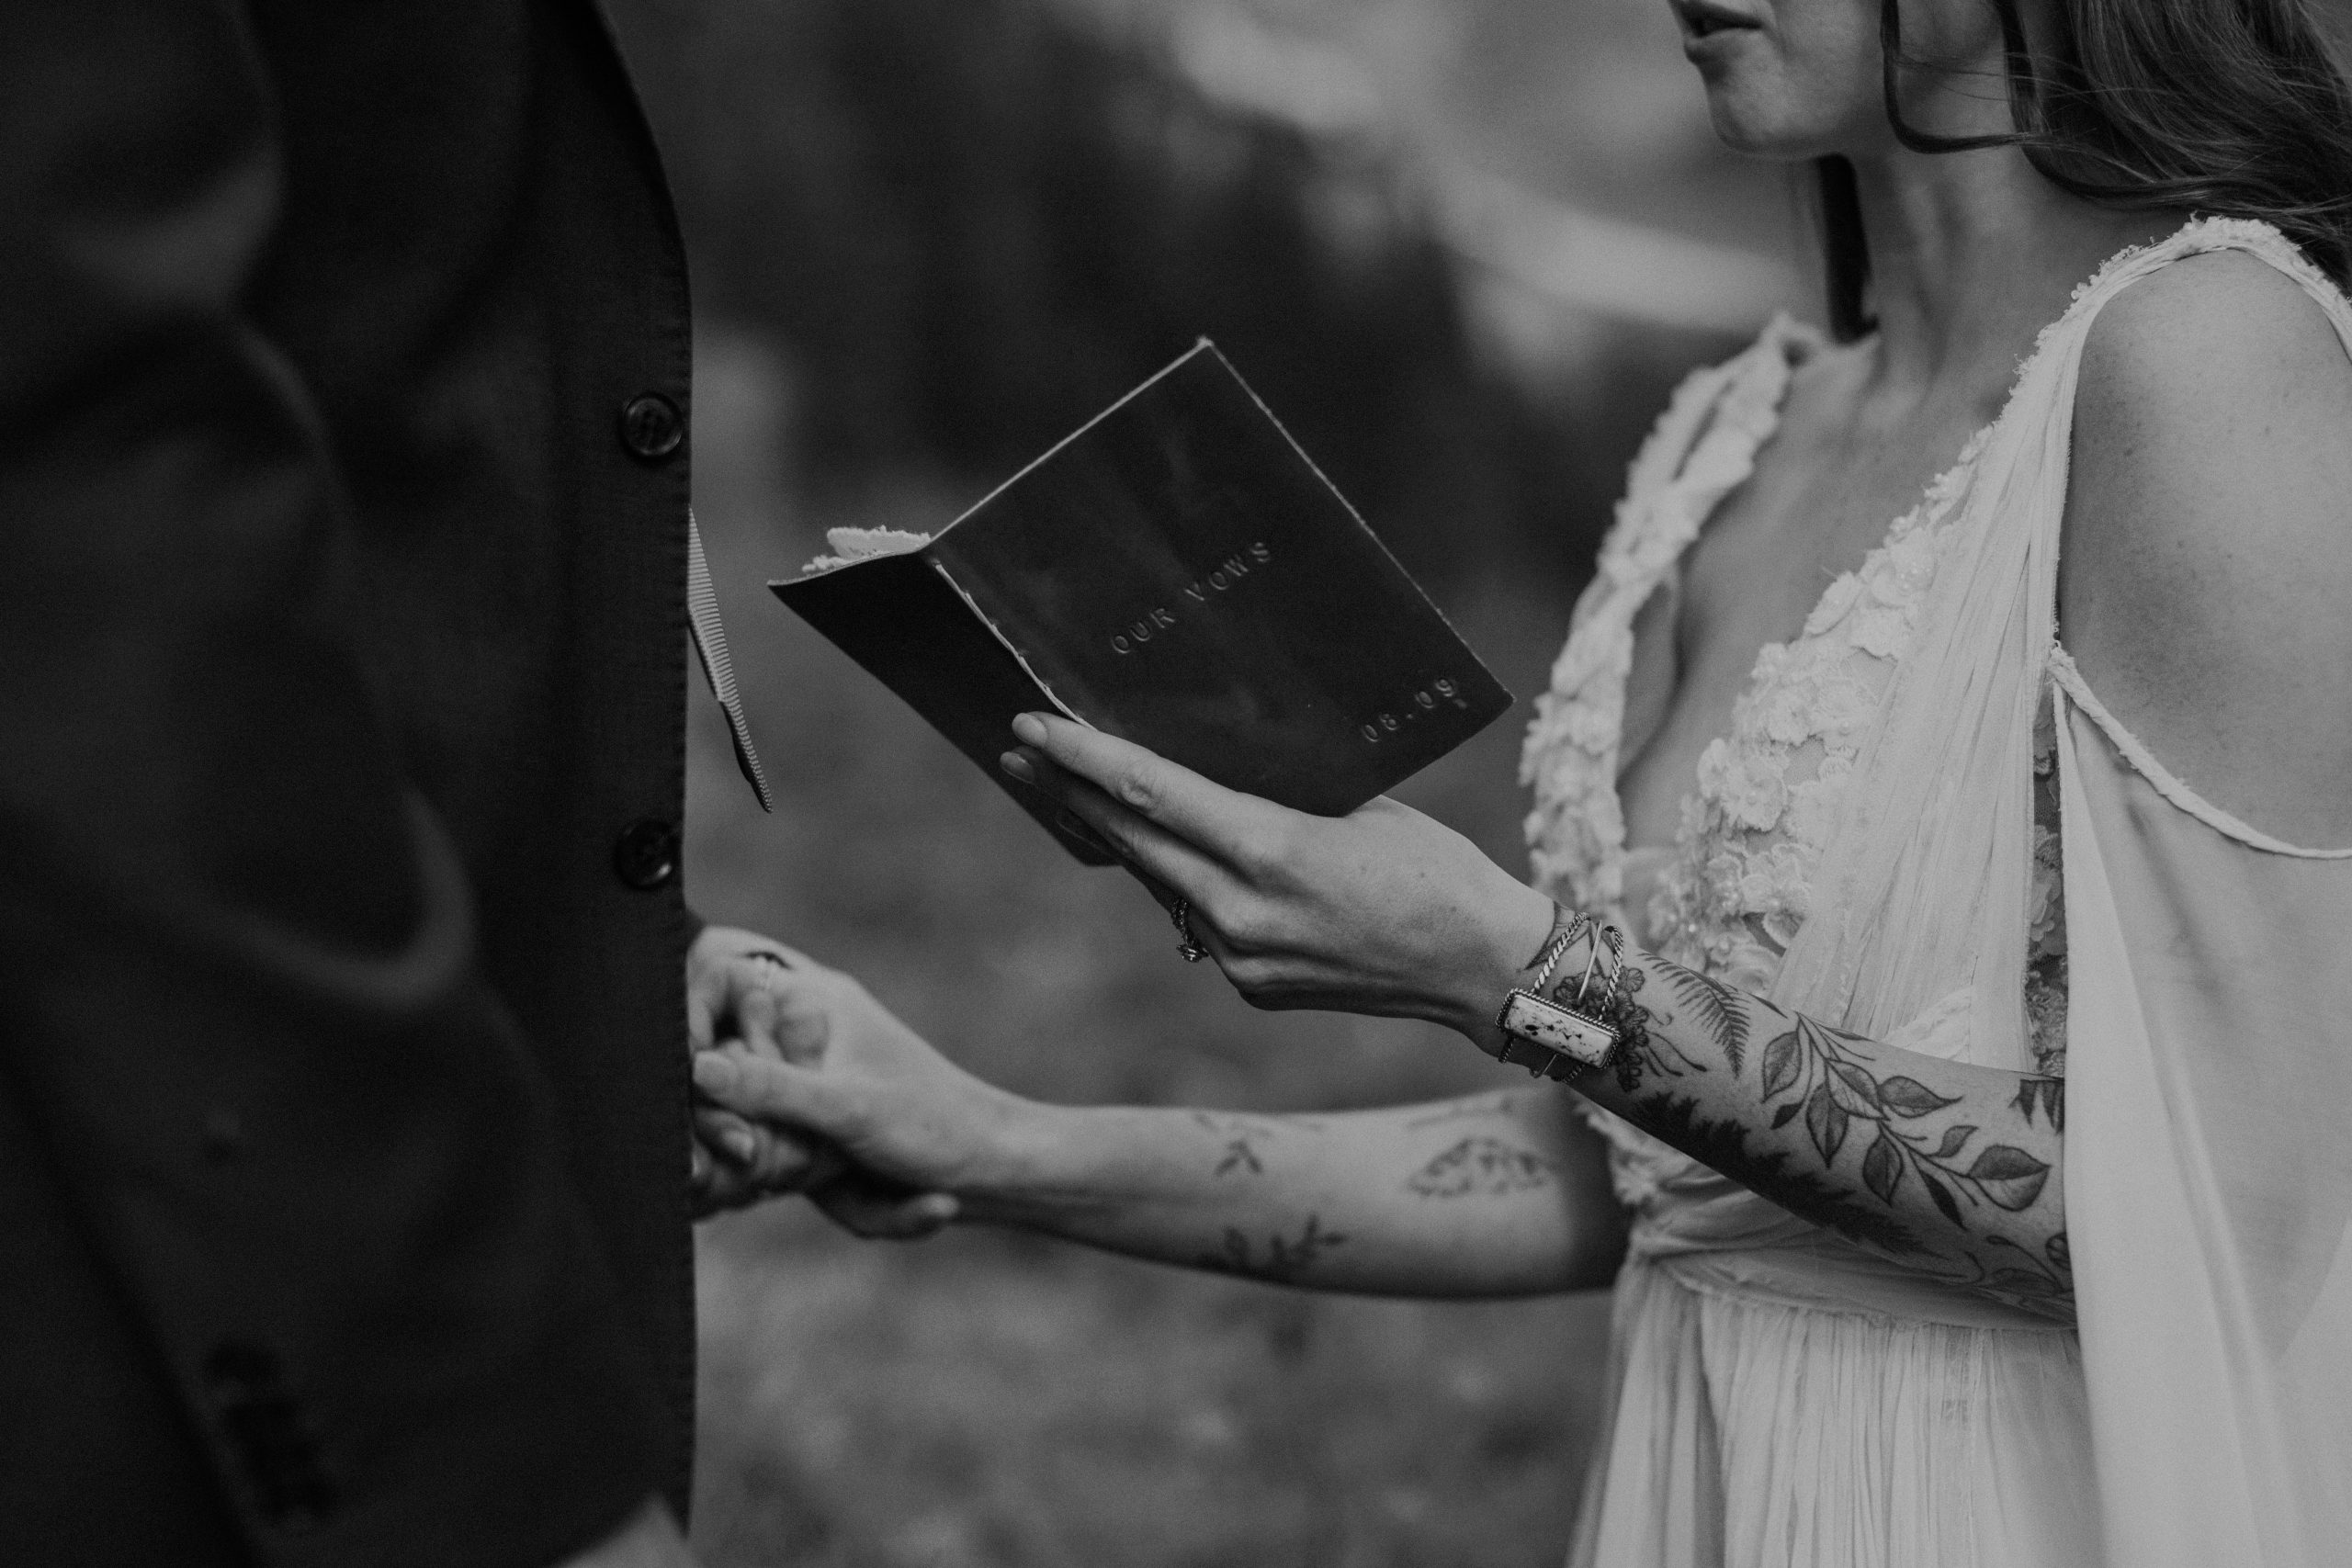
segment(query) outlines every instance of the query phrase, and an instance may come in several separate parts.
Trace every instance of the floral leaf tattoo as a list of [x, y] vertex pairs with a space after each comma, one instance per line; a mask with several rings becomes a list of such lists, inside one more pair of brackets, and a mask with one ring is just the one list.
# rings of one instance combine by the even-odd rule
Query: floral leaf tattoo
[[1796, 1082], [1799, 1067], [1800, 1044], [1796, 1032], [1792, 1030], [1776, 1037], [1766, 1045], [1764, 1054], [1762, 1096], [1767, 1100], [1776, 1098]]
[[1891, 1206], [1905, 1172], [1902, 1145], [1889, 1128], [1883, 1124], [1864, 1157], [1862, 1171], [1864, 1183], [1876, 1197]]
[[1926, 1190], [1939, 1210], [1949, 1222], [1958, 1227], [1964, 1224], [1960, 1207], [1950, 1188], [1931, 1174], [1923, 1170], [1920, 1178]]
[[2043, 1077], [2029, 1077], [2021, 1082], [2018, 1097], [2011, 1102], [2030, 1126], [2037, 1108], [2046, 1115], [2053, 1131], [2063, 1133], [2064, 1128], [2064, 1081], [2061, 1078]]
[[2046, 1163], [2012, 1145], [1995, 1145], [1981, 1152], [1967, 1172], [1967, 1179], [1977, 1184], [1989, 1201], [2012, 1213], [2030, 1208], [2040, 1196], [2052, 1168]]
[[1907, 1119], [1917, 1119], [1959, 1102], [1959, 1097], [1941, 1097], [1916, 1080], [1905, 1076], [1894, 1076], [1878, 1084], [1879, 1097], [1883, 1104], [1895, 1114]]
[[1788, 1169], [1790, 1156], [1783, 1150], [1750, 1150], [1745, 1131], [1736, 1120], [1701, 1118], [1694, 1100], [1661, 1090], [1636, 1103], [1638, 1124], [1702, 1162], [1794, 1213], [1895, 1257], [1922, 1253], [1921, 1240], [1898, 1218], [1866, 1205], [1855, 1192], [1803, 1169]]
[[1202, 1269], [1259, 1279], [1274, 1283], [1291, 1283], [1313, 1269], [1328, 1251], [1347, 1244], [1348, 1235], [1322, 1228], [1318, 1215], [1310, 1214], [1295, 1241], [1275, 1234], [1266, 1236], [1262, 1252], [1254, 1247], [1246, 1233], [1236, 1226], [1224, 1229], [1221, 1250], [1202, 1255], [1194, 1261]]
[[1748, 1037], [1748, 1021], [1737, 993], [1727, 986], [1685, 967], [1657, 960], [1652, 964], [1663, 974], [1671, 991], [1699, 1026], [1704, 1028], [1728, 1060], [1735, 1077], [1742, 1073]]
[[[2014, 1145], [1996, 1144], [1980, 1148], [1964, 1168], [1958, 1162], [1982, 1129], [1972, 1122], [1946, 1127], [1931, 1146], [1927, 1136], [1905, 1132], [1900, 1126], [1961, 1103], [1905, 1075], [1875, 1076], [1859, 1038], [1800, 1015], [1762, 1051], [1763, 1097], [1767, 1101], [1793, 1092], [1799, 1098], [1774, 1110], [1770, 1126], [1779, 1130], [1802, 1114], [1806, 1136], [1826, 1168], [1833, 1166], [1858, 1120], [1875, 1126], [1860, 1171], [1865, 1190], [1891, 1207], [1908, 1177], [1916, 1172], [1939, 1213], [1961, 1224], [1963, 1201], [2017, 1213], [2031, 1207], [2045, 1188], [2052, 1167]], [[2030, 1120], [2036, 1109], [2049, 1114], [2054, 1129], [2063, 1129], [2063, 1080], [2029, 1077], [2013, 1104]]]
[[1806, 1130], [1825, 1165], [1832, 1164], [1843, 1144], [1850, 1123], [1850, 1116], [1836, 1102], [1826, 1084], [1815, 1088], [1802, 1107], [1806, 1118]]

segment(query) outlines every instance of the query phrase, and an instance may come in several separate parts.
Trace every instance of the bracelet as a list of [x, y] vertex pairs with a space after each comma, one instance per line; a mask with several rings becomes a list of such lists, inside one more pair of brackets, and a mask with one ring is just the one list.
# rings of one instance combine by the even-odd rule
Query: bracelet
[[[1581, 912], [1567, 912], [1555, 904], [1556, 930], [1530, 966], [1537, 972], [1532, 984], [1513, 990], [1512, 996], [1532, 995], [1540, 998], [1568, 950], [1591, 929], [1591, 919]], [[1546, 1064], [1541, 1057], [1532, 1061], [1515, 1061], [1512, 1053], [1517, 1041], [1502, 1017], [1497, 1021], [1506, 1031], [1497, 1059], [1506, 1065], [1529, 1066], [1531, 1072], [1540, 1074]], [[1504, 1011], [1507, 1015], [1510, 1008], [1507, 999]]]
[[[1496, 1021], [1505, 1038], [1497, 1058], [1507, 1065], [1525, 1066], [1532, 1076], [1569, 1082], [1611, 1061], [1623, 1037], [1613, 1021], [1623, 968], [1623, 934], [1614, 927], [1599, 925], [1581, 912], [1568, 917], [1566, 930], [1538, 956], [1544, 966], [1532, 987], [1513, 988], [1507, 996]], [[1544, 990], [1561, 957], [1578, 936], [1591, 938], [1588, 962], [1572, 1006], [1558, 999], [1565, 982], [1548, 997]], [[1592, 978], [1605, 944], [1611, 958], [1602, 1000], [1597, 1009], [1588, 1000]]]
[[1555, 970], [1571, 946], [1592, 927], [1589, 916], [1578, 912], [1565, 915], [1566, 923], [1539, 953], [1534, 966], [1538, 969], [1536, 979], [1526, 988], [1542, 995]]
[[[1605, 1020], [1613, 1016], [1623, 970], [1623, 935], [1618, 928], [1609, 926], [1599, 928], [1598, 935], [1610, 948], [1611, 965], [1604, 995], [1598, 1010], [1599, 1016]], [[1580, 981], [1577, 1003], [1577, 1008], [1585, 1007], [1585, 985]], [[1596, 942], [1592, 951], [1593, 959], [1598, 957], [1600, 942]], [[1591, 965], [1589, 961], [1587, 976], [1589, 981]]]

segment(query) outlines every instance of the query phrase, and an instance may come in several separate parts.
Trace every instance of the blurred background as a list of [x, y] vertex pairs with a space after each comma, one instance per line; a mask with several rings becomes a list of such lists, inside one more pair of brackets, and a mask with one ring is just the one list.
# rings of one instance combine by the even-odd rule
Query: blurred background
[[[778, 812], [763, 818], [735, 772], [715, 708], [694, 694], [688, 853], [691, 897], [707, 918], [762, 929], [859, 974], [885, 1001], [979, 1074], [1038, 1098], [1281, 1111], [1385, 1103], [1508, 1081], [1457, 1039], [1417, 1024], [1250, 1011], [1208, 967], [1181, 964], [1165, 917], [1124, 876], [1072, 863], [982, 774], [766, 594], [842, 525], [934, 529], [1203, 333], [1215, 339], [1521, 700], [1520, 710], [1400, 793], [1520, 865], [1517, 742], [1639, 438], [1682, 373], [1734, 350], [1777, 307], [1812, 308], [1803, 213], [1786, 174], [1722, 154], [1660, 0], [612, 0], [682, 207], [697, 294], [695, 497]], [[915, 1247], [858, 1244], [789, 1202], [710, 1224], [699, 1235], [705, 1374], [695, 1539], [712, 1564], [1169, 1567], [1551, 1564], [1564, 1552], [1602, 1368], [1605, 1296], [1476, 1305], [1349, 1301], [1159, 1269], [990, 1232], [956, 1233]]]

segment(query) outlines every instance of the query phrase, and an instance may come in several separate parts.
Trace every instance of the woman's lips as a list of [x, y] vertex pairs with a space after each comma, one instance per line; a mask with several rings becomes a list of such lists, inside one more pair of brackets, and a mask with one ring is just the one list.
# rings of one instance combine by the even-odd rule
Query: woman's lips
[[1687, 39], [1695, 40], [1730, 30], [1753, 30], [1761, 28], [1760, 19], [1733, 6], [1719, 3], [1715, 0], [1676, 0], [1675, 8]]

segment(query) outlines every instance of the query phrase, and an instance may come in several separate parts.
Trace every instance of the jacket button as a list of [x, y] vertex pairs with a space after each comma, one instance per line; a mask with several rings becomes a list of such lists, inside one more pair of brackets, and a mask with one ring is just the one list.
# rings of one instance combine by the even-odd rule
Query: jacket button
[[628, 825], [618, 837], [614, 852], [614, 867], [622, 883], [637, 890], [651, 891], [668, 885], [677, 874], [680, 845], [678, 830], [673, 823], [658, 818], [645, 818]]
[[619, 412], [619, 434], [624, 446], [638, 458], [650, 462], [666, 458], [679, 448], [684, 438], [684, 421], [675, 402], [658, 393], [647, 392], [628, 400]]

